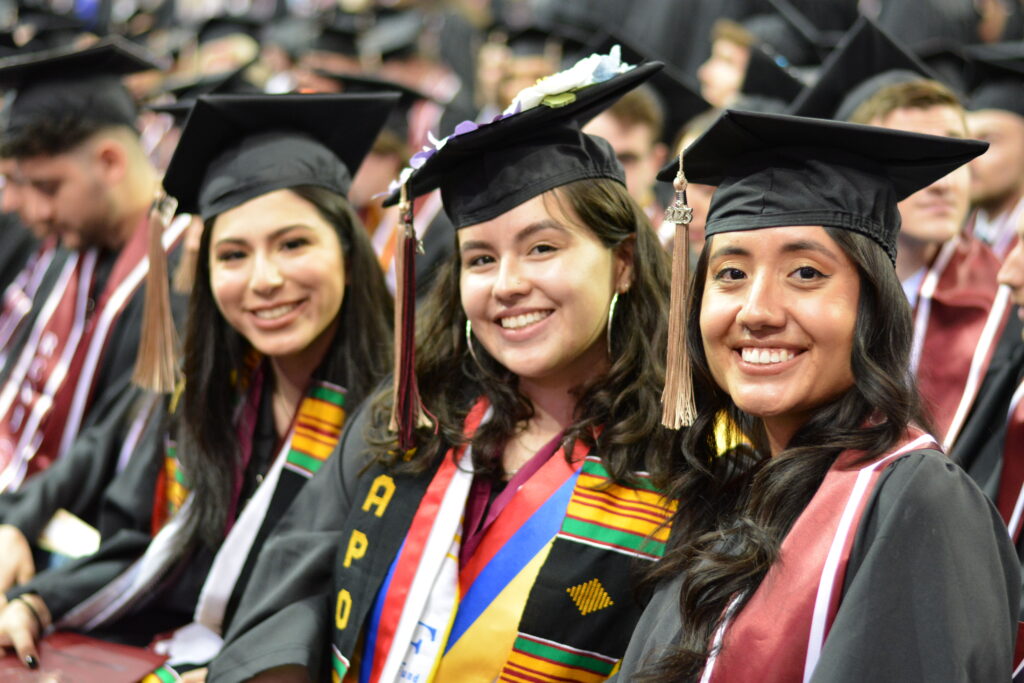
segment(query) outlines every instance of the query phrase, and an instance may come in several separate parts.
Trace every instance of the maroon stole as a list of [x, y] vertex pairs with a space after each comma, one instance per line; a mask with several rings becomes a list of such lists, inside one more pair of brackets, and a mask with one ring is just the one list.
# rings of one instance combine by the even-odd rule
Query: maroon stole
[[932, 415], [937, 434], [942, 436], [942, 444], [948, 448], [954, 441], [974, 401], [1011, 308], [1007, 292], [1000, 293], [995, 277], [1000, 264], [990, 249], [978, 240], [965, 235], [943, 245], [923, 281], [914, 313], [915, 323], [912, 362], [921, 395]]
[[1024, 512], [1024, 400], [1024, 382], [1022, 382], [1013, 395], [1007, 416], [1007, 425], [1004, 443], [1001, 474], [995, 504], [1002, 518], [1007, 524], [1011, 537], [1016, 545], [1020, 537]]
[[[93, 393], [95, 377], [102, 363], [104, 350], [119, 316], [143, 281], [147, 270], [148, 218], [144, 218], [118, 255], [104, 288], [92, 306], [90, 296], [98, 254], [96, 249], [80, 250], [69, 257], [54, 288], [44, 302], [27, 343], [0, 392], [0, 491], [15, 490], [27, 476], [46, 468], [69, 448], [80, 427]], [[178, 242], [188, 222], [187, 217], [179, 217], [164, 235], [165, 249], [170, 249]]]
[[37, 290], [56, 254], [57, 242], [56, 238], [48, 238], [42, 243], [17, 276], [5, 290], [0, 308], [0, 368], [6, 363], [8, 345], [19, 329], [22, 322], [31, 310]]
[[816, 493], [782, 542], [779, 556], [749, 601], [738, 614], [733, 614], [734, 601], [727, 610], [722, 625], [713, 636], [713, 645], [722, 648], [709, 658], [700, 683], [736, 683], [756, 680], [762, 683], [789, 683], [808, 680], [815, 667], [839, 607], [851, 550], [867, 503], [884, 469], [901, 455], [914, 450], [937, 448], [933, 437], [911, 428], [896, 449], [868, 463], [855, 462], [864, 455], [858, 451], [845, 451], [839, 455]]

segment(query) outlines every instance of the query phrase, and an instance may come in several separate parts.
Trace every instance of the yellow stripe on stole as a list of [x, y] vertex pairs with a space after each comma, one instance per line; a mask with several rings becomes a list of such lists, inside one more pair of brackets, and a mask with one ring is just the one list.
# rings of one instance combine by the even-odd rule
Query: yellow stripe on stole
[[297, 428], [291, 443], [291, 448], [298, 451], [320, 460], [325, 460], [333, 451], [333, 446], [328, 446], [318, 439], [314, 439], [303, 435]]
[[530, 591], [551, 549], [552, 538], [503, 590], [443, 658], [433, 680], [438, 681], [451, 681], [489, 683], [495, 680], [509, 657], [518, 632], [518, 628]]
[[580, 473], [580, 486], [586, 486], [586, 501], [573, 496], [567, 509], [567, 515], [585, 521], [592, 521], [627, 531], [642, 537], [653, 534], [653, 538], [662, 542], [667, 541], [669, 530], [663, 523], [675, 512], [675, 502], [669, 503], [661, 494], [643, 489], [633, 489], [615, 485], [608, 485], [605, 479]]
[[301, 405], [297, 421], [301, 424], [303, 417], [308, 416], [332, 425], [339, 425], [343, 423], [345, 415], [344, 408], [322, 400], [307, 397], [303, 401]]

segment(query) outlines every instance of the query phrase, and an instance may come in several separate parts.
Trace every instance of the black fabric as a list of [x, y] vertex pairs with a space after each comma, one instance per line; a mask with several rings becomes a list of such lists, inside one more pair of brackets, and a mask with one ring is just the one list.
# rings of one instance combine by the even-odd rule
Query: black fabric
[[25, 127], [41, 120], [59, 121], [70, 118], [102, 124], [135, 126], [136, 104], [119, 79], [126, 74], [162, 67], [157, 60], [129, 41], [113, 36], [84, 49], [63, 48], [15, 56], [0, 60], [0, 88], [16, 90], [14, 98], [8, 101], [3, 113], [2, 131], [6, 135], [13, 135]]
[[788, 106], [803, 89], [803, 83], [786, 68], [762, 48], [756, 45], [751, 47], [749, 60], [741, 91], [744, 95], [768, 97], [779, 100]]
[[164, 186], [179, 202], [179, 210], [200, 215], [206, 219], [273, 190], [304, 185], [318, 186], [345, 195], [351, 183], [351, 179], [399, 96], [395, 93], [345, 95], [205, 95], [198, 98], [164, 177]]
[[[794, 101], [787, 112], [796, 115], [823, 118], [837, 118], [836, 113], [854, 88], [872, 76], [889, 71], [898, 70], [915, 72], [926, 78], [936, 78], [935, 74], [914, 54], [903, 47], [871, 20], [862, 15], [854, 25], [843, 37], [836, 49], [825, 59], [814, 86], [807, 87]], [[845, 106], [851, 111], [857, 106], [847, 101]]]
[[1000, 109], [1024, 116], [1024, 47], [1018, 43], [1004, 43], [995, 45], [973, 46], [967, 51], [971, 61], [970, 78], [972, 90], [967, 107], [973, 111], [988, 109]]
[[[984, 152], [988, 145], [978, 141], [940, 137], [832, 121], [773, 114], [725, 110], [718, 120], [684, 152], [684, 170], [688, 181], [719, 186], [712, 199], [704, 234], [708, 236], [728, 231], [799, 225], [819, 225], [856, 231], [874, 239], [895, 263], [896, 237], [901, 226], [896, 203]], [[670, 183], [677, 173], [678, 161], [673, 159], [659, 174], [659, 179]]]
[[[409, 197], [416, 197], [440, 187], [445, 210], [457, 229], [489, 220], [549, 190], [578, 180], [604, 178], [625, 182], [624, 173], [610, 145], [603, 139], [581, 133], [580, 127], [609, 106], [624, 93], [640, 84], [662, 67], [658, 62], [639, 66], [604, 82], [576, 91], [574, 102], [557, 108], [541, 105], [448, 139], [444, 147], [428, 158], [408, 179]], [[389, 205], [398, 202], [397, 191], [384, 204]]]
[[20, 221], [15, 214], [0, 213], [0, 232], [3, 236], [3, 242], [0, 248], [0, 293], [4, 290], [14, 281], [33, 255], [38, 249], [40, 242]]
[[[971, 480], [942, 454], [932, 451], [916, 451], [900, 458], [883, 472], [867, 504], [852, 547], [838, 611], [811, 680], [815, 683], [862, 683], [866, 681], [927, 681], [931, 683], [1009, 681], [1019, 598], [1020, 567], [999, 516]], [[632, 681], [643, 666], [660, 657], [677, 640], [680, 627], [678, 596], [683, 576], [658, 588], [634, 633], [617, 681]]]

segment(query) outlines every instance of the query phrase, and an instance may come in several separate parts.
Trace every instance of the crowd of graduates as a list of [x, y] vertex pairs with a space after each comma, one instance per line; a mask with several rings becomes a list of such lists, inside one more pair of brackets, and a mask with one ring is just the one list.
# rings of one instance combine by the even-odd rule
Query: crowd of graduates
[[0, 643], [30, 668], [47, 667], [40, 640], [70, 630], [156, 652], [167, 659], [146, 681], [673, 681], [1024, 681], [1020, 561], [1024, 547], [1024, 7], [1018, 0], [482, 0], [20, 4], [0, 32], [0, 587]]

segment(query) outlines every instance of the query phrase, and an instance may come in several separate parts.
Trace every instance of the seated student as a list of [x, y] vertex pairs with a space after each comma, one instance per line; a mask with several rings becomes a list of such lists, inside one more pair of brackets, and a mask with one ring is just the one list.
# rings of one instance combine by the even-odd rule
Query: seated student
[[659, 555], [670, 509], [644, 472], [674, 435], [658, 425], [669, 267], [649, 222], [625, 189], [623, 172], [608, 142], [579, 132], [581, 124], [656, 71], [656, 64], [626, 70], [611, 56], [593, 56], [571, 73], [587, 77], [582, 83], [559, 73], [549, 106], [521, 95], [522, 112], [449, 139], [408, 178], [409, 198], [439, 187], [457, 231], [458, 247], [423, 308], [415, 368], [425, 409], [436, 425], [415, 430], [410, 451], [388, 425], [393, 403], [386, 392], [354, 419], [335, 455], [315, 483], [316, 495], [294, 506], [262, 553], [224, 648], [210, 668], [211, 682], [279, 676], [296, 680], [357, 679], [426, 681], [487, 680], [538, 671], [554, 680], [602, 680], [612, 673], [640, 611], [631, 580], [635, 564]]
[[[684, 438], [671, 491], [680, 501], [668, 549], [650, 577], [657, 589], [633, 636], [619, 675], [621, 680], [732, 682], [737, 681], [1008, 681], [1016, 632], [1020, 569], [999, 517], [972, 481], [937, 449], [935, 439], [923, 431], [920, 404], [908, 366], [912, 336], [911, 315], [894, 269], [900, 219], [896, 202], [983, 152], [985, 144], [806, 118], [727, 111], [685, 154], [686, 175], [717, 187], [705, 228], [707, 240], [688, 300], [672, 302], [686, 313], [686, 340], [692, 360], [696, 418]], [[722, 410], [752, 439], [753, 451], [744, 457], [717, 456], [712, 431]]]
[[106, 492], [100, 527], [104, 539], [96, 555], [40, 574], [7, 595], [12, 599], [0, 615], [0, 644], [14, 646], [19, 656], [33, 663], [36, 639], [50, 624], [144, 645], [160, 633], [171, 666], [204, 664], [217, 652], [223, 627], [229, 624], [263, 538], [335, 446], [345, 417], [388, 372], [391, 302], [369, 241], [344, 198], [352, 175], [394, 102], [394, 96], [205, 96], [196, 103], [164, 182], [183, 207], [205, 219], [185, 341], [184, 386], [170, 401], [165, 414], [152, 417], [131, 464]]

